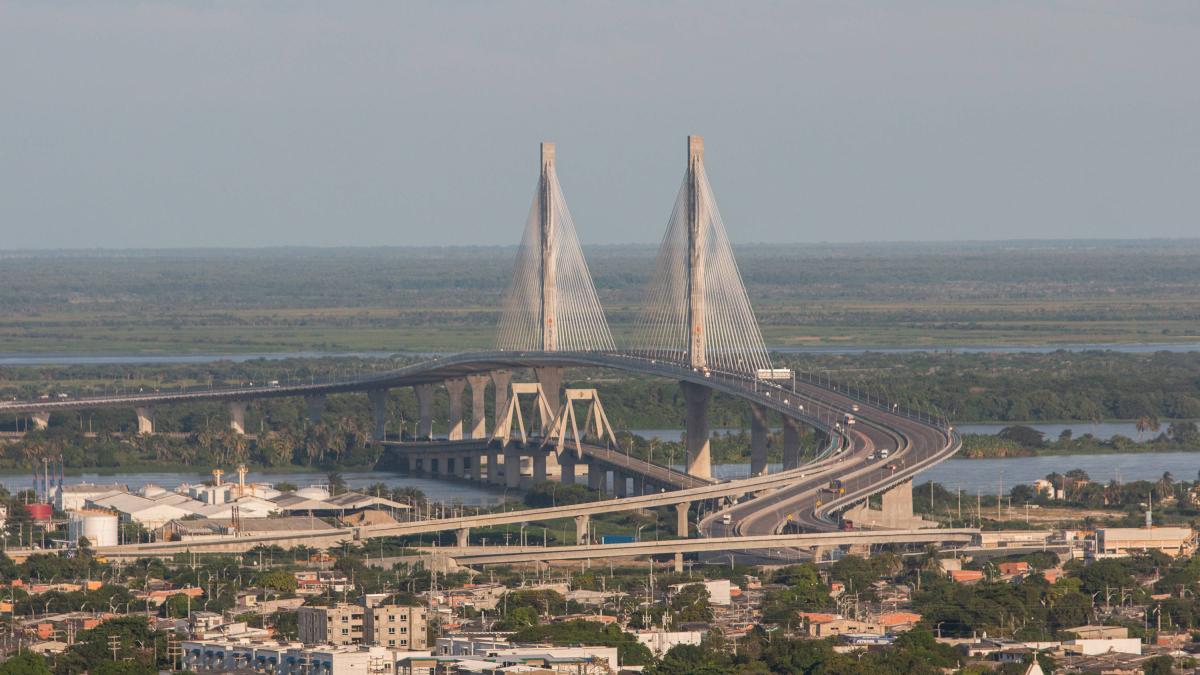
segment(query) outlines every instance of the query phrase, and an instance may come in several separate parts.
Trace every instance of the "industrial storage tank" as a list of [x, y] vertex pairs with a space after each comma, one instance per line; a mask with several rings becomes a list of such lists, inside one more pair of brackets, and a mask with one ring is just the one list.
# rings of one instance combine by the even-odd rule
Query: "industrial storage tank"
[[326, 488], [319, 486], [310, 486], [300, 489], [295, 492], [296, 495], [307, 499], [320, 500], [327, 500], [330, 496], [329, 492]]
[[93, 547], [118, 545], [118, 515], [100, 511], [72, 511], [70, 515], [68, 531], [69, 542], [74, 545], [82, 538], [86, 538]]
[[48, 503], [30, 503], [25, 505], [25, 509], [33, 520], [38, 521], [47, 521], [51, 520], [53, 512], [52, 506]]

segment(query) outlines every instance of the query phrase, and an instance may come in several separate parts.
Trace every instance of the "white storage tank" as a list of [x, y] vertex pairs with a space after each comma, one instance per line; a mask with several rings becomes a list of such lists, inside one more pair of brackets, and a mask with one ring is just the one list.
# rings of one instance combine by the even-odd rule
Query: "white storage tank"
[[118, 545], [118, 516], [107, 512], [88, 510], [89, 511], [71, 511], [68, 529], [69, 542], [74, 545], [82, 538], [87, 538], [92, 547], [113, 546]]

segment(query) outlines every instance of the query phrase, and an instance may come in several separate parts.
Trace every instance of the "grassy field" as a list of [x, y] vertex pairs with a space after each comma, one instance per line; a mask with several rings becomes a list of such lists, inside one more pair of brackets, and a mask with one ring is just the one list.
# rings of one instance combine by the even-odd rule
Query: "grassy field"
[[[0, 269], [0, 354], [149, 354], [382, 351], [387, 352], [456, 351], [490, 346], [514, 250], [513, 249], [275, 249], [267, 250], [8, 253]], [[927, 347], [1101, 343], [1200, 343], [1200, 241], [1167, 242], [1043, 242], [976, 244], [740, 247], [736, 255], [768, 345], [779, 347]], [[653, 260], [653, 247], [609, 247], [587, 252], [597, 287], [619, 342], [630, 333]]]

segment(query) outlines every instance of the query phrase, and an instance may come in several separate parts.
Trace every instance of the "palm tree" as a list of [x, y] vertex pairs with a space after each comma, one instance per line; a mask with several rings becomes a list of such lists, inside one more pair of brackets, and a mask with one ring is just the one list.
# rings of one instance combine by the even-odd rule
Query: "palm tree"
[[1143, 440], [1144, 432], [1150, 429], [1151, 425], [1150, 418], [1144, 414], [1136, 420], [1135, 427], [1138, 433], [1138, 438], [1139, 442]]
[[1169, 471], [1163, 473], [1162, 477], [1155, 483], [1155, 492], [1160, 500], [1164, 500], [1173, 495], [1173, 478]]

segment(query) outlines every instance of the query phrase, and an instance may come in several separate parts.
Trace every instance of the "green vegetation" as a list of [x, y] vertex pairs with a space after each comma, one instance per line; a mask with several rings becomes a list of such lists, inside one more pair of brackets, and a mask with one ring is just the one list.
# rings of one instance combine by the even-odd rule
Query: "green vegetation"
[[[18, 253], [7, 255], [0, 269], [0, 283], [6, 290], [0, 335], [8, 351], [27, 353], [232, 353], [291, 351], [451, 351], [488, 346], [515, 253], [513, 248], [201, 250]], [[1200, 278], [1200, 243], [1194, 241], [1080, 242], [739, 246], [735, 254], [768, 342], [780, 346], [847, 345], [1050, 344], [1068, 342], [1182, 342], [1200, 336], [1200, 303], [1193, 295]], [[586, 250], [598, 291], [619, 338], [627, 335], [653, 265], [653, 246], [608, 246]]]

